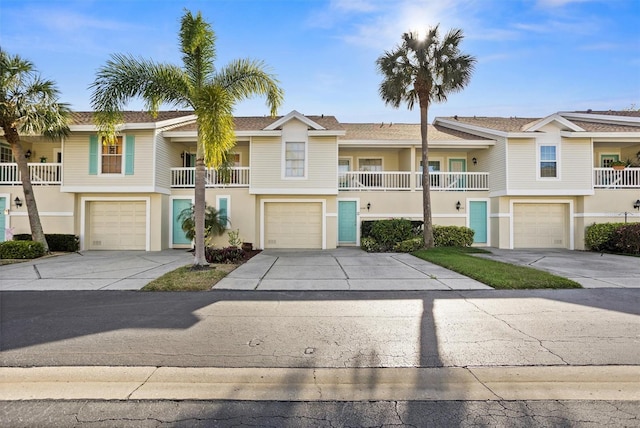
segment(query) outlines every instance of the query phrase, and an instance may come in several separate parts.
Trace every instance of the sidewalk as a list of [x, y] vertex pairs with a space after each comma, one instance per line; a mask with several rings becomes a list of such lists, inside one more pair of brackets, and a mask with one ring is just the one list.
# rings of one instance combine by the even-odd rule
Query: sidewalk
[[454, 400], [492, 401], [499, 400], [615, 400], [619, 401], [640, 400], [640, 366], [569, 366], [433, 368], [189, 368], [163, 367], [85, 367], [70, 367], [0, 368], [0, 401], [31, 400], [240, 400], [263, 401], [378, 401], [385, 400], [408, 401]]

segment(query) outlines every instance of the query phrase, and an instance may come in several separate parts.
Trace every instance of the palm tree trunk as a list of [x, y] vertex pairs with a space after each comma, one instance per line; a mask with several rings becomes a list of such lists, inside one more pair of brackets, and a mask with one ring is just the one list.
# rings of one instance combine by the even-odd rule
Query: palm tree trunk
[[421, 157], [423, 168], [422, 181], [423, 203], [424, 235], [424, 248], [433, 248], [434, 244], [430, 193], [430, 182], [428, 160], [428, 102], [420, 102], [420, 117], [421, 145], [422, 149], [421, 153]]
[[26, 207], [27, 209], [32, 239], [34, 241], [42, 243], [45, 253], [49, 253], [49, 247], [45, 237], [41, 223], [37, 206], [30, 178], [30, 174], [26, 158], [25, 158], [19, 135], [16, 129], [12, 127], [3, 127], [5, 133], [5, 137], [11, 146], [14, 158], [16, 160], [21, 178]]
[[204, 160], [204, 151], [199, 134], [196, 154], [195, 177], [194, 202], [195, 232], [195, 252], [193, 264], [194, 268], [208, 265], [205, 255], [205, 184], [205, 176], [206, 170]]

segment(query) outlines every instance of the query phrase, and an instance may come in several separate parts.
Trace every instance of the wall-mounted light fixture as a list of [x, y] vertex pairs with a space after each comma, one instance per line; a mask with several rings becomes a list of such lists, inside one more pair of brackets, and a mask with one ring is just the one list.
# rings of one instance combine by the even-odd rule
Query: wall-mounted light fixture
[[633, 207], [638, 210], [640, 210], [640, 199], [639, 199], [634, 202]]
[[30, 149], [26, 151], [24, 155], [26, 159], [29, 159], [32, 155], [32, 153]]
[[14, 200], [15, 206], [19, 208], [19, 206], [20, 208], [23, 204], [20, 198], [18, 197], [17, 196]]
[[461, 207], [461, 205], [460, 201], [457, 201], [456, 205], [455, 206], [457, 211], [459, 211]]
[[371, 207], [371, 203], [369, 201], [366, 206], [367, 210], [368, 211], [369, 211]]
[[476, 159], [478, 158], [474, 157], [472, 159], [472, 163], [475, 165], [477, 165], [478, 160]]

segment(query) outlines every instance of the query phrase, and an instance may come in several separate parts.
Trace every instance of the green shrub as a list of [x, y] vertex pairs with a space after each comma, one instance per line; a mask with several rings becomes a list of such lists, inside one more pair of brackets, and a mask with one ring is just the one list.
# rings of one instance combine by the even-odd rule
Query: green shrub
[[424, 241], [422, 237], [416, 237], [407, 240], [396, 243], [393, 248], [393, 251], [398, 252], [406, 253], [410, 253], [416, 251], [424, 247]]
[[614, 245], [617, 252], [628, 254], [640, 255], [640, 223], [632, 223], [630, 224], [624, 224], [616, 229], [614, 233]]
[[374, 239], [380, 246], [382, 251], [388, 251], [392, 250], [395, 244], [402, 241], [413, 238], [412, 227], [411, 221], [404, 219], [391, 219], [387, 220], [379, 220], [375, 222], [372, 228], [370, 237]]
[[27, 241], [8, 241], [0, 243], [0, 259], [32, 259], [41, 257], [45, 254], [43, 245], [39, 242]]
[[[79, 250], [79, 238], [72, 234], [45, 234], [45, 238], [47, 241], [50, 251], [63, 252], [74, 252]], [[17, 234], [13, 236], [13, 241], [31, 241], [33, 237], [29, 234]]]
[[616, 246], [614, 241], [615, 237], [615, 233], [618, 228], [625, 225], [625, 223], [594, 223], [586, 228], [585, 233], [585, 246], [592, 251], [615, 251]]
[[368, 252], [377, 252], [381, 251], [380, 246], [373, 238], [369, 237], [363, 237], [365, 238], [361, 238], [361, 249]]
[[468, 227], [454, 226], [433, 226], [434, 244], [437, 247], [470, 247], [473, 243], [474, 231]]
[[205, 257], [208, 263], [238, 263], [244, 259], [245, 253], [241, 248], [233, 247], [226, 247], [221, 249], [210, 247], [205, 247]]
[[[376, 222], [381, 220], [368, 220], [361, 222], [361, 238], [366, 238], [371, 236], [371, 231], [373, 227]], [[424, 222], [420, 220], [410, 220], [413, 237], [414, 236], [420, 236], [422, 233], [423, 229], [422, 229]]]

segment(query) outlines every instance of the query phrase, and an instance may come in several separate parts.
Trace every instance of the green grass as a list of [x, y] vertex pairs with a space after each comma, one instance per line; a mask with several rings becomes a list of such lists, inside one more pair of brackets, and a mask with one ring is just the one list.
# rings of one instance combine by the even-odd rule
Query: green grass
[[497, 289], [550, 289], [573, 288], [582, 288], [581, 285], [571, 280], [529, 267], [515, 265], [473, 256], [469, 253], [491, 253], [488, 251], [476, 248], [442, 247], [416, 251], [413, 255], [420, 258], [464, 275]]
[[237, 266], [230, 264], [216, 264], [207, 269], [199, 270], [192, 270], [190, 265], [182, 267], [167, 273], [151, 282], [141, 289], [143, 291], [206, 291], [211, 289], [219, 280], [223, 278]]

